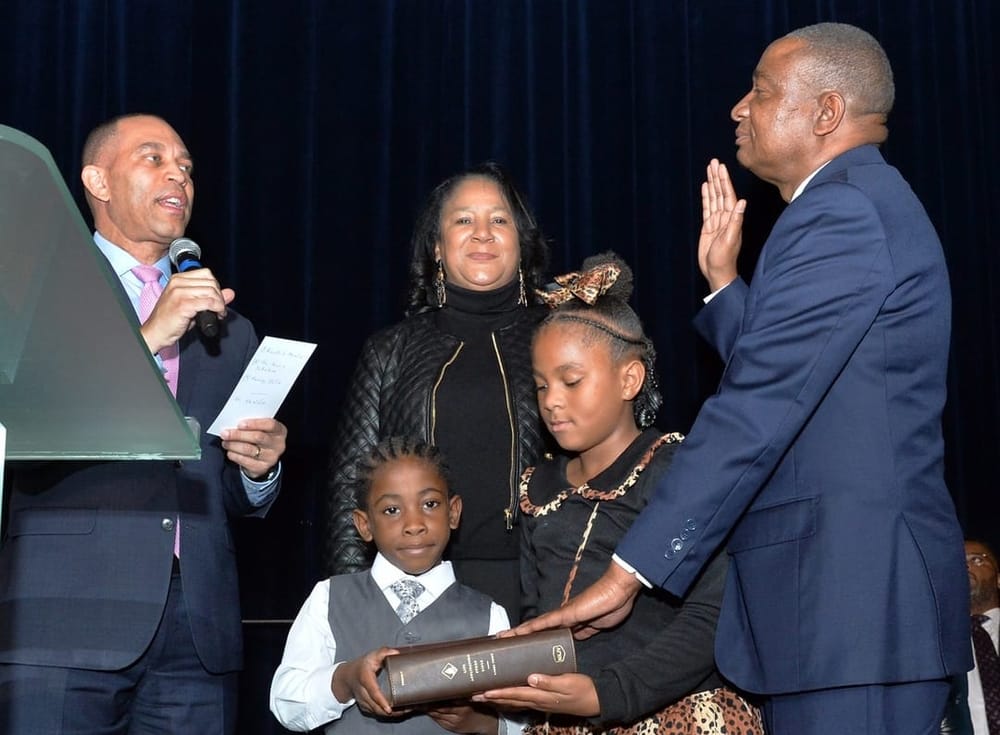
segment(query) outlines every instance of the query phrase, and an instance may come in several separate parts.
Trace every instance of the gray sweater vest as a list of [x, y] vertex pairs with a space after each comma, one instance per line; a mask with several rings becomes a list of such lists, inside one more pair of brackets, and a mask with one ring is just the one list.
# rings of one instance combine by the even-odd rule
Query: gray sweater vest
[[[488, 635], [492, 601], [488, 597], [457, 582], [453, 584], [429, 606], [421, 611], [406, 625], [401, 622], [368, 571], [330, 577], [328, 620], [337, 645], [337, 660], [343, 661], [351, 660], [383, 646], [398, 647]], [[356, 706], [352, 706], [334, 723], [335, 731], [353, 735], [390, 732], [394, 735], [439, 735], [446, 731], [425, 715], [416, 714], [400, 719], [377, 718], [363, 712]]]

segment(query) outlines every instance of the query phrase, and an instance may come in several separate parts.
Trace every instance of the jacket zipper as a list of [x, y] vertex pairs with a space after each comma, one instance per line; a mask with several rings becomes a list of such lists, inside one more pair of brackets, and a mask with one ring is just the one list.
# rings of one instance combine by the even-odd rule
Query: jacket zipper
[[430, 400], [430, 422], [429, 431], [430, 443], [436, 446], [436, 439], [435, 435], [436, 429], [436, 393], [444, 377], [446, 371], [450, 366], [456, 360], [464, 345], [464, 342], [460, 342], [452, 356], [443, 365], [432, 389]]
[[509, 486], [510, 492], [508, 505], [504, 510], [506, 531], [511, 531], [513, 526], [513, 520], [515, 508], [517, 479], [516, 444], [517, 440], [510, 394], [507, 377], [495, 334], [491, 331], [491, 339], [496, 356], [504, 389], [505, 402], [509, 423], [511, 441], [510, 448], [510, 469]]

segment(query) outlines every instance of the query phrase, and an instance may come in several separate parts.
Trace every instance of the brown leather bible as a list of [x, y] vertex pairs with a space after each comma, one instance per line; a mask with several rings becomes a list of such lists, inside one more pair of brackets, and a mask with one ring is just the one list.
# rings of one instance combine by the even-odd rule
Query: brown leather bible
[[465, 698], [488, 689], [525, 684], [531, 672], [551, 675], [576, 672], [576, 658], [572, 633], [567, 629], [557, 629], [520, 636], [501, 638], [490, 636], [401, 648], [400, 653], [386, 658], [384, 664], [388, 690], [384, 692], [394, 708], [430, 702]]

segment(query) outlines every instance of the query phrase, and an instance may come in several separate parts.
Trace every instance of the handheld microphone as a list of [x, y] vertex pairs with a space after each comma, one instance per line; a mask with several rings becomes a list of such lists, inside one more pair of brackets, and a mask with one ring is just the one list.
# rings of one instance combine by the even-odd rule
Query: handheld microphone
[[[169, 259], [179, 272], [183, 272], [204, 267], [200, 262], [201, 248], [191, 239], [183, 237], [174, 240], [169, 247]], [[214, 311], [204, 310], [197, 313], [196, 318], [197, 327], [202, 335], [209, 338], [217, 338], [219, 331], [218, 315]]]

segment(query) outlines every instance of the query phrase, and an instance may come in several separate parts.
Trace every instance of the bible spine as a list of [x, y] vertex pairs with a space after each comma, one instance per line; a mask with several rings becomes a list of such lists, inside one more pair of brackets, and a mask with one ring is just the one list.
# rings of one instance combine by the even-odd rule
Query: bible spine
[[575, 649], [571, 632], [566, 628], [507, 638], [483, 637], [401, 649], [399, 654], [387, 657], [384, 662], [388, 683], [387, 696], [393, 707], [453, 699], [462, 699], [489, 689], [526, 684], [528, 675], [537, 673], [553, 675], [576, 672]]

